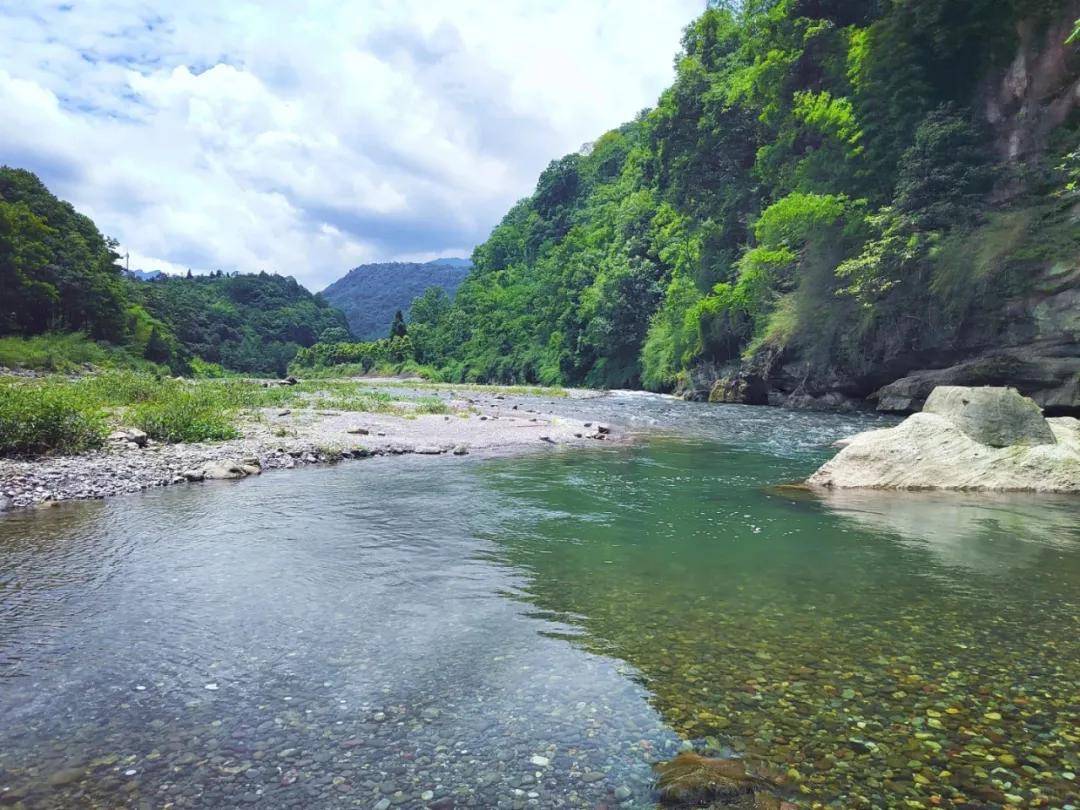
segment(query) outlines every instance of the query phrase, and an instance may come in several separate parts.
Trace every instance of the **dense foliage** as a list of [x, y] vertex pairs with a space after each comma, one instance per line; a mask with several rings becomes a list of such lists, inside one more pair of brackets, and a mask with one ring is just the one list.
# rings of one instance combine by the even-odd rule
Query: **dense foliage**
[[293, 278], [269, 274], [172, 277], [161, 275], [147, 282], [124, 277], [116, 261], [115, 244], [101, 235], [92, 221], [49, 192], [36, 176], [27, 171], [1, 167], [0, 182], [0, 337], [0, 363], [59, 370], [83, 361], [101, 365], [158, 364], [176, 371], [211, 370], [214, 365], [241, 372], [283, 373], [299, 348], [312, 345], [319, 339], [347, 340], [350, 336], [344, 315], [300, 286]]
[[298, 370], [316, 371], [333, 368], [336, 373], [365, 374], [380, 368], [395, 371], [397, 366], [413, 360], [415, 353], [411, 338], [406, 334], [402, 334], [373, 341], [351, 342], [321, 342], [299, 351], [296, 356], [294, 366]]
[[[518, 203], [474, 254], [474, 267], [453, 302], [428, 294], [413, 308], [409, 329], [420, 362], [440, 365], [450, 378], [664, 388], [687, 384], [692, 368], [774, 364], [778, 358], [798, 356], [811, 374], [834, 368], [855, 376], [902, 353], [945, 344], [965, 325], [1004, 317], [999, 301], [1024, 289], [1033, 267], [1060, 258], [1075, 259], [1075, 147], [1080, 135], [1076, 113], [1028, 151], [1006, 160], [980, 105], [988, 77], [1005, 69], [1017, 48], [1020, 29], [1045, 32], [1068, 12], [1066, 0], [755, 0], [730, 8], [716, 2], [685, 31], [675, 82], [653, 109], [545, 169], [532, 196]], [[1075, 47], [1062, 58], [1070, 82], [1080, 73]]]
[[411, 301], [432, 287], [437, 287], [452, 297], [471, 266], [467, 259], [443, 258], [424, 263], [393, 262], [361, 265], [351, 270], [348, 274], [327, 287], [321, 294], [329, 303], [345, 312], [352, 333], [361, 340], [368, 341], [388, 337], [396, 310], [407, 310]]
[[128, 309], [119, 267], [115, 263], [114, 244], [101, 235], [90, 219], [76, 212], [71, 205], [54, 197], [33, 173], [0, 166], [0, 288], [4, 297], [0, 305], [0, 333], [38, 334], [47, 331], [84, 331], [94, 338], [120, 342], [132, 329], [131, 321], [140, 315]]
[[[161, 278], [148, 282], [132, 282], [132, 296], [156, 318], [169, 325], [179, 350], [185, 357], [194, 356], [235, 371], [283, 373], [300, 348], [312, 345], [325, 335], [331, 338], [349, 337], [344, 315], [318, 296], [313, 295], [292, 278], [264, 273], [246, 275], [217, 275]], [[166, 358], [172, 349], [165, 345], [163, 353]]]

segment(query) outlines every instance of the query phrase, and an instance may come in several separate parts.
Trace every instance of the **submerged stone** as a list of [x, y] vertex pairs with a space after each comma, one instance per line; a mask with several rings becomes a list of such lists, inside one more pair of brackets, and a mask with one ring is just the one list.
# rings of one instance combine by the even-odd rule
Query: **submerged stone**
[[767, 801], [764, 790], [769, 784], [765, 779], [749, 772], [744, 761], [736, 759], [709, 758], [690, 751], [682, 751], [673, 760], [653, 766], [658, 778], [656, 783], [661, 802], [671, 806], [692, 807], [708, 805], [756, 807], [755, 793], [763, 793], [763, 801]]

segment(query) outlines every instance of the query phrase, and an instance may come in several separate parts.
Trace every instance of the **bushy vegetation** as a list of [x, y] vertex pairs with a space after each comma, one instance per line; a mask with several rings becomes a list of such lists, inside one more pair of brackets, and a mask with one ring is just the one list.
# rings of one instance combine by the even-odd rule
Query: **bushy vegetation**
[[[1075, 259], [1076, 148], [1080, 127], [1075, 113], [1040, 148], [1004, 164], [979, 100], [986, 76], [1007, 66], [1018, 45], [1018, 30], [1060, 30], [1063, 0], [926, 0], [922, 2], [764, 0], [739, 4], [715, 3], [685, 31], [675, 81], [653, 109], [545, 169], [532, 196], [513, 207], [474, 255], [474, 269], [452, 301], [431, 291], [414, 303], [408, 328], [418, 362], [438, 366], [447, 379], [671, 388], [685, 381], [692, 367], [772, 363], [784, 357], [805, 360], [809, 375], [835, 369], [855, 375], [907, 352], [946, 346], [967, 326], [1005, 317], [999, 302], [1023, 290], [1039, 263]], [[1067, 53], [1069, 76], [1080, 75], [1080, 57], [1075, 47]], [[992, 244], [1008, 245], [1000, 252], [954, 249]], [[1059, 234], [1072, 227], [1071, 244]]]
[[402, 334], [394, 337], [365, 342], [321, 342], [299, 351], [295, 358], [294, 369], [300, 372], [304, 370], [325, 370], [336, 369], [340, 372], [346, 367], [351, 374], [367, 374], [379, 368], [394, 368], [414, 359], [415, 353], [409, 334]]
[[215, 441], [236, 438], [240, 435], [232, 421], [230, 411], [223, 409], [213, 390], [206, 390], [201, 386], [185, 390], [173, 391], [167, 396], [135, 405], [131, 408], [128, 419], [131, 424], [147, 433], [149, 437], [162, 442], [177, 443]]
[[345, 315], [299, 285], [293, 278], [264, 273], [245, 275], [214, 274], [140, 281], [123, 277], [113, 241], [102, 236], [92, 221], [50, 193], [35, 175], [23, 170], [0, 167], [0, 337], [0, 364], [60, 371], [86, 363], [103, 366], [166, 366], [176, 373], [191, 373], [193, 363], [214, 364], [230, 370], [249, 373], [283, 373], [299, 348], [313, 345], [324, 334], [349, 339]]
[[71, 386], [60, 384], [23, 384], [4, 382], [0, 384], [0, 455], [34, 455], [52, 451], [64, 453], [78, 453], [101, 445], [105, 435], [105, 419], [100, 406], [89, 401]]

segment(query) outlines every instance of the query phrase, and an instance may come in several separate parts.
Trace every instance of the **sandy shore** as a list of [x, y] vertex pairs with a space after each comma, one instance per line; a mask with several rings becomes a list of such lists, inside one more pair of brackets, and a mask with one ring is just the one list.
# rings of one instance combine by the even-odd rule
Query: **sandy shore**
[[[202, 479], [232, 477], [374, 455], [420, 454], [434, 459], [454, 455], [492, 456], [594, 445], [602, 441], [620, 441], [623, 437], [590, 417], [570, 418], [545, 411], [542, 398], [501, 393], [499, 389], [449, 388], [411, 392], [427, 396], [438, 394], [450, 407], [450, 414], [390, 414], [292, 407], [266, 408], [243, 417], [238, 426], [244, 436], [236, 440], [202, 444], [139, 444], [120, 440], [110, 441], [105, 448], [87, 454], [33, 459], [0, 459], [0, 511], [77, 499], [93, 499], [175, 484], [196, 483]], [[588, 400], [596, 392], [568, 392], [566, 396], [581, 400], [581, 414], [588, 414]], [[388, 386], [408, 389], [409, 382], [385, 381]]]

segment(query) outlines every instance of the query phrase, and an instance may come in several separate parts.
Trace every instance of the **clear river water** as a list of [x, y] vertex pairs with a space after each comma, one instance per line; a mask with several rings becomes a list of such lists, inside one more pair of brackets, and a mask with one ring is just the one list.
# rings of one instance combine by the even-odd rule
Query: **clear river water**
[[25, 512], [0, 517], [0, 805], [32, 807], [651, 807], [651, 764], [687, 746], [748, 759], [778, 779], [785, 799], [804, 807], [1066, 807], [1080, 804], [1080, 505], [1076, 498], [860, 493], [813, 497], [773, 486], [803, 478], [831, 454], [834, 439], [885, 422], [877, 418], [688, 403], [644, 395], [616, 394], [586, 402], [558, 401], [554, 406], [647, 432], [638, 444], [510, 458], [386, 458]]

